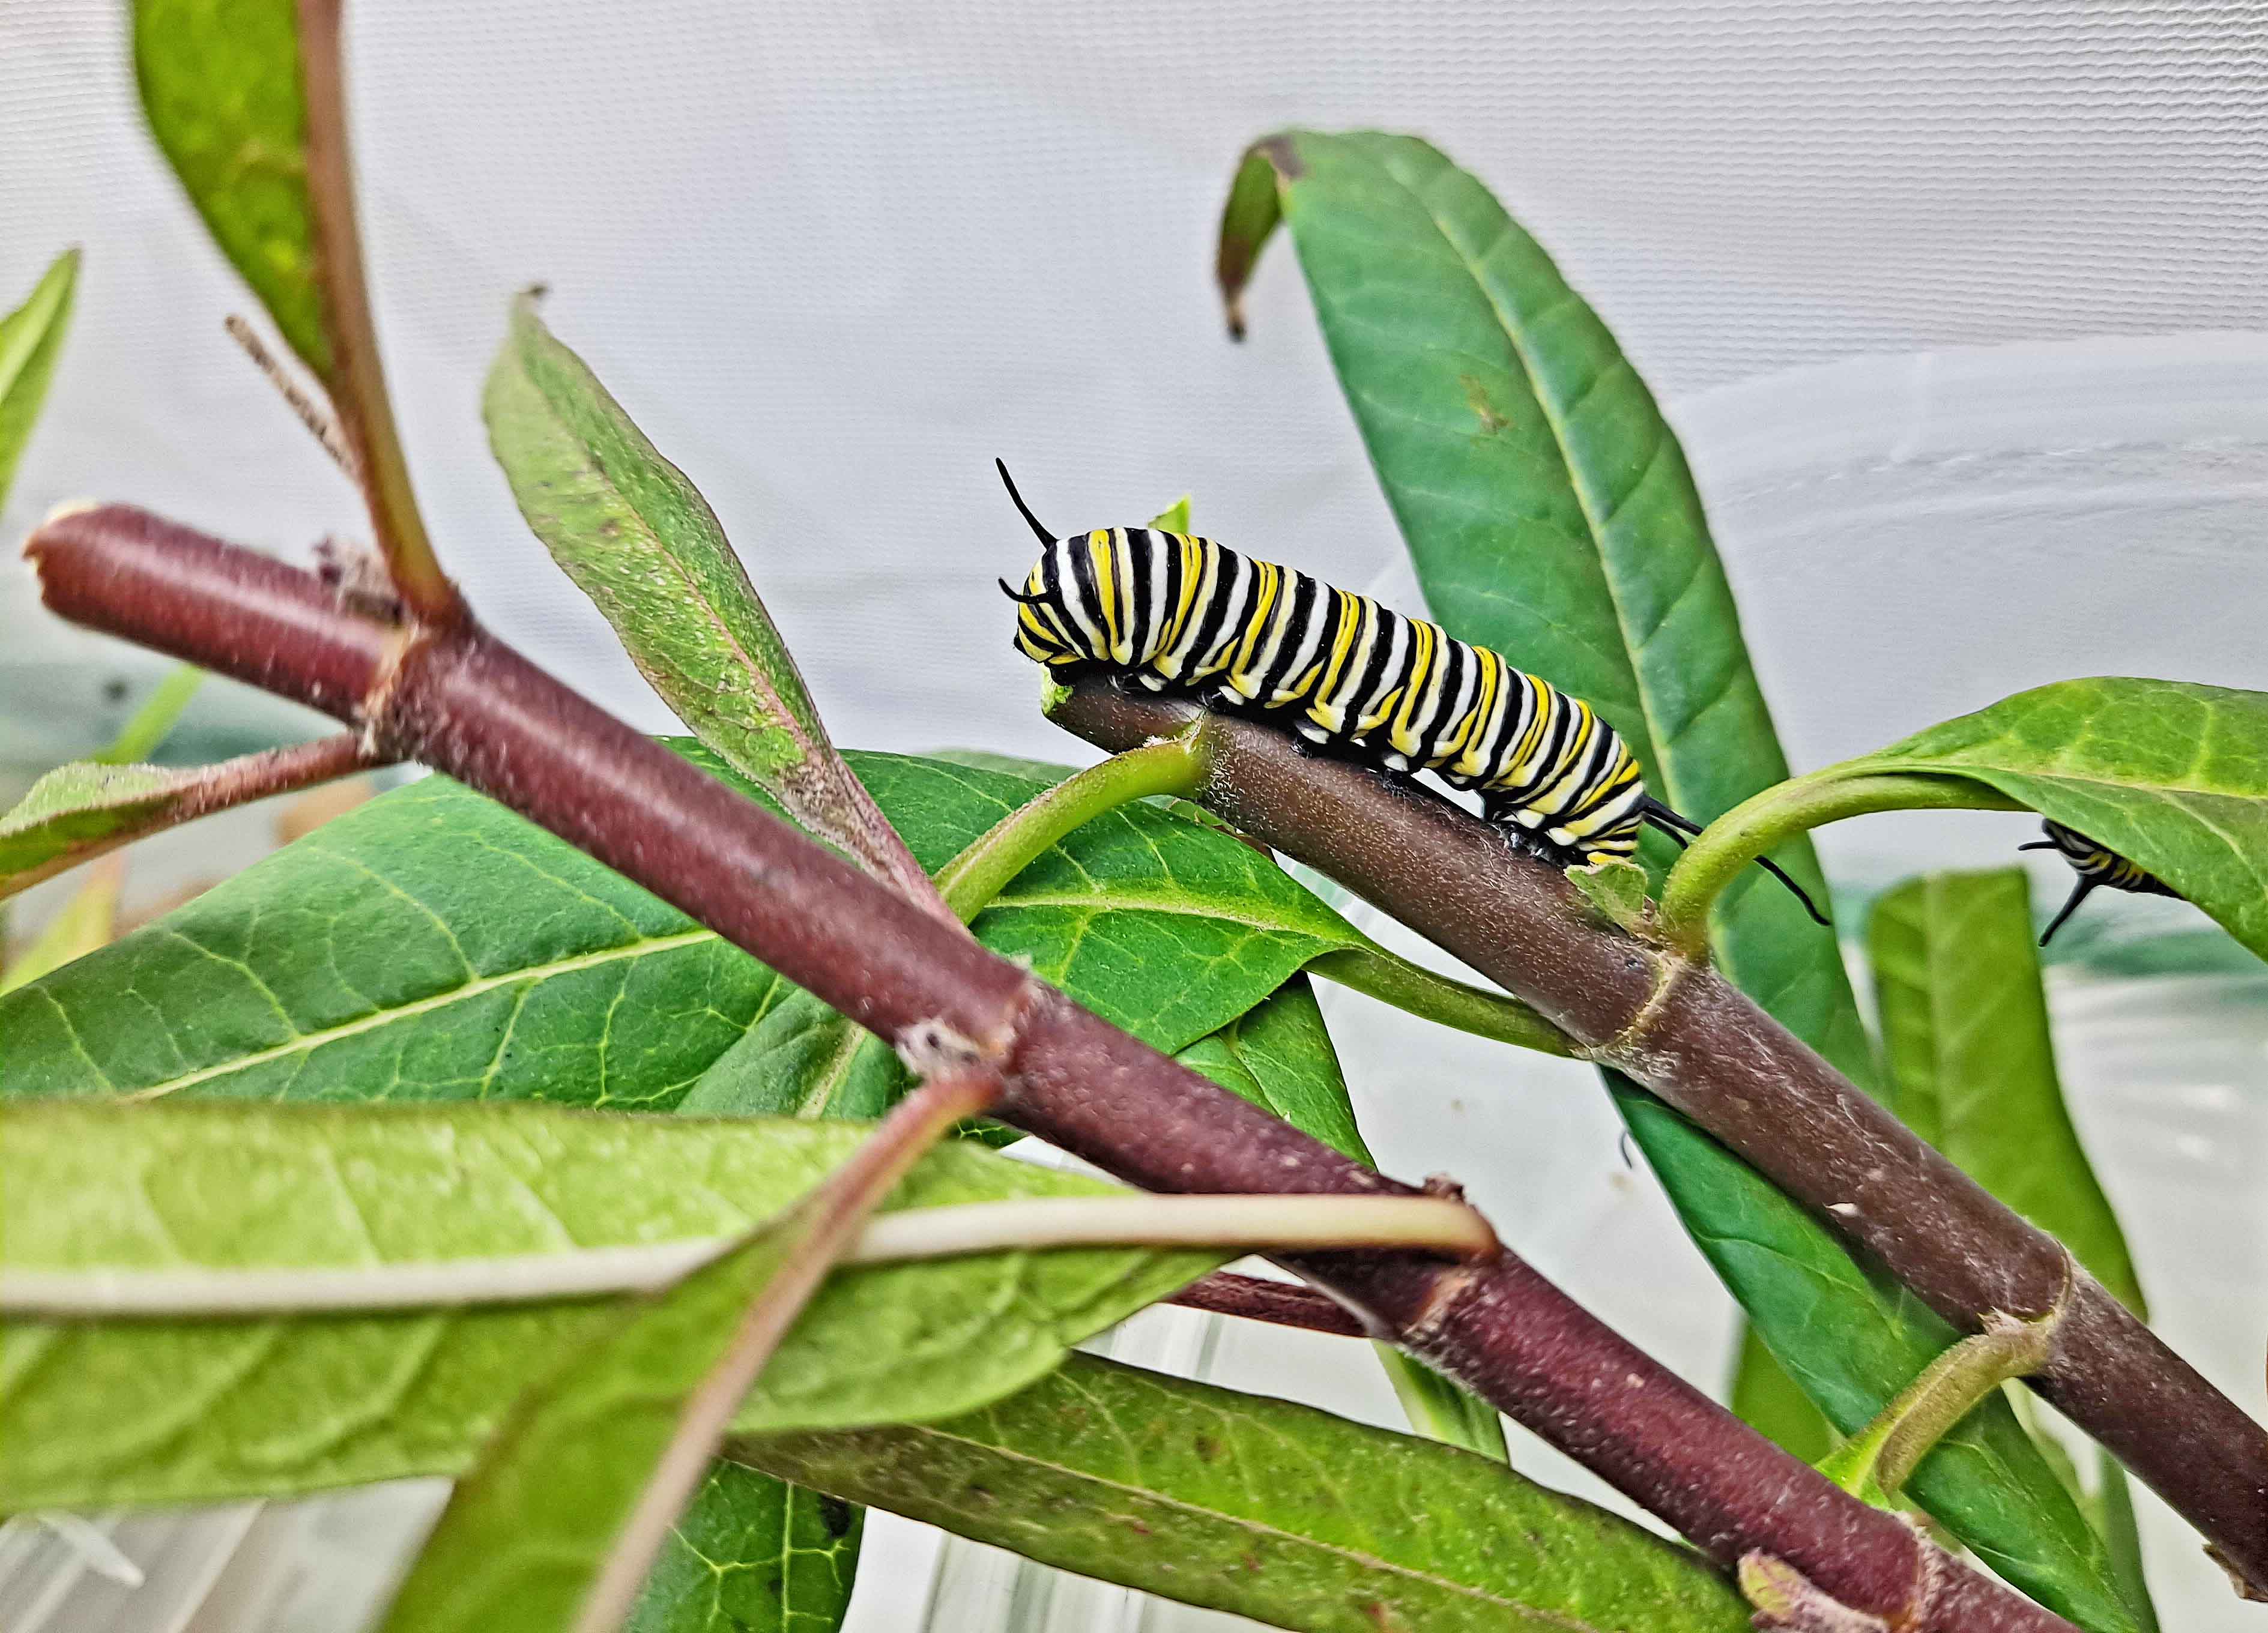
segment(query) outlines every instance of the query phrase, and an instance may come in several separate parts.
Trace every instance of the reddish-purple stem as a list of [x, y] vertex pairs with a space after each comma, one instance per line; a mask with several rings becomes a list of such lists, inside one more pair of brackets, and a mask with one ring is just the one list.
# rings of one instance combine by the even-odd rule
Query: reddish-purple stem
[[[2003, 1205], [1714, 971], [1693, 966], [1598, 921], [1558, 868], [1512, 848], [1502, 833], [1438, 798], [1401, 791], [1362, 768], [1300, 754], [1287, 735], [1251, 723], [1207, 716], [1197, 739], [1206, 779], [1197, 798], [1243, 831], [1328, 874], [1535, 1007], [1602, 1064], [1619, 1069], [1705, 1128], [1963, 1330], [1980, 1330], [1989, 1312], [2037, 1319], [2061, 1306], [2050, 1361], [2027, 1380], [2197, 1526], [2238, 1579], [2268, 1591], [2268, 1434], [2072, 1261], [2059, 1243]], [[1189, 708], [1085, 686], [1057, 710], [1056, 719], [1103, 747], [1118, 751], [1190, 725]]]
[[[421, 761], [489, 794], [652, 890], [933, 1070], [961, 1061], [998, 1063], [1008, 1084], [998, 1115], [1138, 1184], [1167, 1192], [1409, 1193], [1138, 1042], [902, 899], [678, 757], [571, 693], [470, 622], [409, 632], [342, 605], [311, 576], [133, 510], [111, 506], [51, 522], [29, 544], [53, 610], [327, 710], [367, 733], [380, 748]], [[1355, 1309], [1375, 1335], [1399, 1342], [1580, 1460], [1727, 1566], [1754, 1549], [1788, 1562], [1840, 1600], [1916, 1633], [2071, 1633], [2062, 1619], [1940, 1555], [1901, 1520], [1850, 1497], [1625, 1342], [1509, 1252], [1488, 1265], [1456, 1266], [1408, 1254], [1307, 1255], [1285, 1262]]]

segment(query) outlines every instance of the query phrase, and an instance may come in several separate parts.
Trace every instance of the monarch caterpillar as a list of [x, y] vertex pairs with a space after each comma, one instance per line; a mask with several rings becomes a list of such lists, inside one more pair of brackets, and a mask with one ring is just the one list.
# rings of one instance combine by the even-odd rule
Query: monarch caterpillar
[[[1020, 591], [1002, 579], [1001, 589], [1019, 605], [1015, 646], [1061, 680], [1095, 672], [1152, 692], [1180, 692], [1219, 710], [1286, 719], [1300, 740], [1406, 775], [1430, 769], [1453, 786], [1478, 791], [1485, 816], [1552, 860], [1594, 864], [1633, 853], [1641, 826], [1651, 822], [1682, 844], [1699, 826], [1650, 796], [1628, 745], [1587, 703], [1440, 629], [1295, 570], [1242, 555], [1204, 538], [1145, 527], [1116, 527], [1057, 538], [1035, 519], [1001, 464], [998, 470], [1018, 510], [1044, 547]], [[1829, 923], [1807, 894], [1777, 865], [1763, 861], [1822, 925]]]
[[2053, 820], [2043, 820], [2043, 838], [2017, 847], [2021, 850], [2052, 850], [2059, 853], [2080, 877], [2072, 893], [2039, 938], [2043, 947], [2093, 891], [2102, 886], [2136, 894], [2176, 896], [2176, 892], [2139, 865]]

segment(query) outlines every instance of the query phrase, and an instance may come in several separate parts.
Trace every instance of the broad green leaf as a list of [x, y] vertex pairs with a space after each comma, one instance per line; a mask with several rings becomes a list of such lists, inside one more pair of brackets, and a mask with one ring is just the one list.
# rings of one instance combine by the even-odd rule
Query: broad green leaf
[[1908, 881], [1876, 901], [1867, 935], [1895, 1110], [1916, 1132], [2005, 1203], [2060, 1240], [2090, 1274], [2139, 1314], [2147, 1314], [2124, 1236], [2072, 1125], [2058, 1076], [2034, 938], [2029, 879], [2012, 867], [1988, 872], [1935, 874]]
[[73, 894], [55, 914], [36, 938], [0, 971], [0, 994], [4, 994], [94, 951], [111, 941], [124, 877], [124, 857], [111, 857], [93, 866]]
[[[1996, 1197], [2060, 1240], [2089, 1273], [2142, 1317], [2147, 1309], [2122, 1231], [2072, 1125], [2058, 1076], [2033, 929], [2029, 878], [2013, 868], [1987, 872], [1936, 874], [1909, 881], [1882, 896], [1873, 908], [1867, 938], [1893, 1107], [1915, 1130]], [[2123, 1468], [2106, 1453], [2100, 1459], [2097, 1517], [2119, 1579], [2144, 1626], [2154, 1626]]]
[[[1423, 141], [1372, 132], [1336, 136], [1296, 130], [1258, 143], [1240, 170], [1223, 219], [1219, 272], [1233, 303], [1278, 219], [1289, 227], [1332, 359], [1434, 616], [1454, 636], [1491, 649], [1597, 707], [1627, 739], [1660, 798], [1702, 821], [1786, 776], [1787, 769], [1741, 636], [1738, 616], [1677, 439], [1603, 324], [1484, 187]], [[1866, 1041], [1834, 943], [1775, 882], [1754, 870], [1719, 908], [1718, 946], [1727, 973], [1785, 1023], [1863, 1082], [1872, 1079]], [[1774, 857], [1822, 901], [1822, 880], [1807, 844], [1789, 844]]]
[[[1786, 766], [1741, 636], [1737, 613], [1676, 438], [1598, 316], [1570, 289], [1543, 250], [1476, 180], [1425, 143], [1396, 136], [1292, 133], [1257, 144], [1235, 180], [1223, 221], [1220, 276], [1233, 304], [1278, 220], [1289, 225], [1329, 349], [1435, 616], [1455, 636], [1488, 646], [1596, 706], [1631, 744], [1658, 795], [1705, 821], [1786, 776]], [[1942, 1344], [1914, 1345], [1900, 1314], [1808, 1216], [1783, 1219], [1791, 1255], [1756, 1254], [1730, 1282], [1773, 1351], [1830, 1415], [1880, 1388], [1861, 1423]], [[1862, 1085], [1875, 1080], [1869, 1049], [1836, 945], [1776, 883], [1753, 868], [1716, 909], [1716, 949], [1724, 969], [1771, 1013]], [[2026, 1442], [2009, 1450], [2025, 1467], [1975, 1460], [1918, 1484], [1915, 1493], [1978, 1548], [2037, 1584], [2068, 1568], [2079, 1573], [2056, 1590], [2082, 1598], [2097, 1591], [2091, 1567], [2030, 1496], [2053, 1480]], [[1710, 1254], [1779, 1194], [1682, 1119], [1656, 1117], [1638, 1131], [1689, 1228]], [[1852, 1306], [1831, 1333], [1805, 1321], [1828, 1268]], [[1822, 882], [1808, 845], [1788, 845], [1774, 857], [1817, 897]], [[1712, 1176], [1705, 1185], [1670, 1179], [1687, 1170]]]
[[[1802, 1209], [1668, 1107], [1622, 1079], [1614, 1079], [1623, 1114], [1713, 1269], [1748, 1310], [1770, 1351], [1842, 1435], [1855, 1433], [1876, 1416], [1958, 1335], [1909, 1297], [1886, 1297]], [[1983, 1561], [2011, 1583], [2091, 1633], [2130, 1633], [2137, 1627], [2105, 1548], [2009, 1407], [2002, 1397], [1973, 1413], [1921, 1462], [1905, 1490]], [[1711, 1228], [1697, 1228], [1705, 1205]]]
[[[1176, 1059], [1343, 1153], [1373, 1166], [1374, 1161], [1357, 1127], [1344, 1074], [1309, 978], [1301, 975], [1243, 1016], [1180, 1052]], [[1501, 1460], [1507, 1455], [1501, 1419], [1496, 1409], [1390, 1345], [1380, 1344], [1377, 1353], [1409, 1420], [1419, 1432]]]
[[471, 1470], [458, 1481], [440, 1520], [423, 1545], [379, 1629], [382, 1633], [556, 1633], [576, 1626], [681, 1425], [688, 1399], [726, 1356], [753, 1301], [768, 1297], [808, 1237], [807, 1217], [799, 1210], [759, 1232], [754, 1239], [663, 1292], [620, 1310], [610, 1327], [552, 1367], [550, 1375], [523, 1393]]
[[805, 1490], [741, 1464], [713, 1463], [704, 1484], [680, 1519], [627, 1626], [630, 1633], [834, 1633], [849, 1606], [863, 1528], [863, 1509], [839, 1498]]
[[792, 658], [711, 508], [685, 474], [661, 455], [578, 357], [544, 328], [531, 295], [514, 302], [508, 338], [489, 376], [483, 405], [492, 450], [532, 530], [610, 622], [644, 675], [700, 740], [737, 770], [773, 794], [801, 825], [902, 890], [926, 895], [930, 888], [864, 788], [834, 748]]
[[[846, 1123], [617, 1116], [542, 1107], [284, 1107], [225, 1104], [49, 1101], [0, 1107], [0, 1275], [365, 1266], [718, 1240], [752, 1230], [848, 1158], [867, 1130]], [[11, 1320], [0, 1347], [0, 1509], [173, 1503], [295, 1492], [411, 1475], [461, 1473], [530, 1378], [530, 1361], [578, 1353], [610, 1328], [617, 1303], [585, 1300], [311, 1317]], [[834, 1428], [963, 1412], [1045, 1374], [1079, 1342], [1217, 1265], [1222, 1255], [1126, 1250], [1006, 1253], [839, 1271], [814, 1301], [735, 1421], [743, 1429]], [[1001, 1198], [1118, 1194], [1118, 1188], [959, 1145], [933, 1151], [887, 1202], [894, 1210]]]
[[[794, 989], [740, 953], [579, 852], [456, 783], [431, 777], [372, 800], [114, 945], [0, 999], [0, 1094], [187, 1093], [302, 1100], [544, 1099], [618, 1108], [666, 1109]], [[1179, 1049], [1247, 1011], [1318, 953], [1360, 942], [1351, 925], [1244, 845], [1156, 810], [1135, 806], [1087, 825], [1021, 874], [975, 926], [978, 938], [1161, 1049]], [[1037, 788], [1022, 779], [936, 762], [873, 754], [853, 761], [925, 868], [939, 865]], [[711, 770], [749, 791], [717, 762], [696, 754]]]
[[736, 1453], [777, 1475], [912, 1517], [1072, 1571], [1288, 1628], [1332, 1633], [1530, 1629], [1535, 1633], [1734, 1633], [1749, 1626], [1749, 1607], [1702, 1557], [1580, 1501], [1543, 1490], [1499, 1464], [1440, 1445], [1370, 1428], [1302, 1406], [1175, 1379], [1080, 1356], [1040, 1383], [979, 1412], [928, 1427], [746, 1439]]
[[2268, 958], [2268, 695], [2177, 681], [2104, 677], [2058, 682], [2016, 695], [1977, 712], [1939, 725], [1837, 769], [1853, 775], [1876, 771], [1946, 773], [1984, 783], [2137, 862], [2214, 918], [2255, 953]]
[[1368, 1165], [1374, 1161], [1358, 1129], [1343, 1071], [1309, 979], [1296, 975], [1274, 995], [1226, 1026], [1182, 1048], [1176, 1059], [1337, 1151]]
[[21, 305], [0, 320], [0, 504], [4, 504], [15, 470], [28, 442], [58, 359], [71, 309], [80, 255], [75, 248], [58, 257]]
[[331, 375], [331, 345], [316, 266], [315, 233], [307, 177], [306, 116], [294, 0], [134, 0], [133, 17], [135, 63], [141, 98], [152, 133], [225, 254], [257, 294], [288, 344], [320, 377]]

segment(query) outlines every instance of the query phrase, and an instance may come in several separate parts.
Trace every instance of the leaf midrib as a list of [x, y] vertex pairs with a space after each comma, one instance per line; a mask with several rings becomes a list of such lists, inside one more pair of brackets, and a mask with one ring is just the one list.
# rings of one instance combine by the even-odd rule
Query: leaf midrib
[[298, 1035], [287, 1041], [132, 1091], [122, 1098], [135, 1100], [151, 1100], [317, 1048], [335, 1041], [377, 1030], [401, 1019], [431, 1012], [520, 982], [535, 982], [628, 959], [650, 955], [718, 939], [711, 931], [696, 930], [642, 939], [566, 959], [481, 977], [412, 1002], [381, 1009], [344, 1023]]

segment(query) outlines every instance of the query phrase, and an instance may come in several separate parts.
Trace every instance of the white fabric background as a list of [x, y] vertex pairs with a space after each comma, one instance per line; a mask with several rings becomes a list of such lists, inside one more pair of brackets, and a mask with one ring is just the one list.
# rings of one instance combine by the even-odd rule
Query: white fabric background
[[[2123, 672], [2265, 686], [2261, 520], [2268, 497], [2268, 2], [2142, 5], [1892, 0], [1399, 0], [963, 4], [363, 0], [350, 22], [357, 136], [382, 329], [422, 497], [448, 557], [492, 625], [643, 725], [666, 723], [606, 629], [526, 533], [484, 448], [477, 395], [513, 290], [549, 282], [549, 317], [715, 504], [845, 744], [914, 749], [951, 743], [1083, 758], [1039, 718], [992, 577], [1021, 570], [1031, 548], [990, 471], [1005, 454], [1042, 515], [1062, 528], [1142, 518], [1186, 489], [1204, 531], [1344, 582], [1414, 595], [1284, 243], [1261, 268], [1244, 347], [1226, 341], [1209, 276], [1215, 212], [1243, 143], [1285, 123], [1418, 130], [1489, 180], [1606, 316], [1684, 433], [1793, 760], [1812, 767], [2049, 678]], [[11, 302], [65, 242], [88, 248], [78, 316], [48, 413], [0, 526], [8, 541], [63, 497], [124, 497], [285, 552], [357, 524], [350, 494], [220, 332], [225, 312], [251, 309], [138, 129], [116, 0], [0, 0], [0, 301]], [[1388, 1166], [1422, 1173], [1449, 1153], [1524, 1247], [1632, 1334], [1705, 1376], [1722, 1307], [1646, 1188], [1625, 1184], [1595, 1095], [1527, 1114], [1490, 1102], [1487, 1137], [1465, 1121], [1501, 1084], [1426, 1113], [1395, 1092], [1395, 1034], [1354, 1004], [1338, 1018]], [[2258, 1335], [2194, 1276], [2197, 1244], [2145, 1226], [2135, 1244], [2175, 1342], [2259, 1410]], [[2006, 856], [2021, 822], [1980, 815], [1856, 825], [1825, 843], [1843, 880]], [[2181, 1530], [2154, 1517], [2153, 1560], [2172, 1627], [2245, 1626]], [[29, 613], [14, 563], [0, 567], [0, 687], [29, 685], [24, 666], [106, 651]], [[877, 1533], [860, 1626], [907, 1627], [921, 1581]], [[2194, 1084], [2257, 1107], [2262, 1064], [2250, 1044], [2216, 1055]], [[2099, 1146], [2114, 1198], [2189, 1182]], [[92, 719], [107, 654], [57, 730]], [[1537, 1196], [1591, 1198], [1552, 1226]], [[1419, 1076], [1438, 1085], [1464, 1056], [1445, 1047]]]

